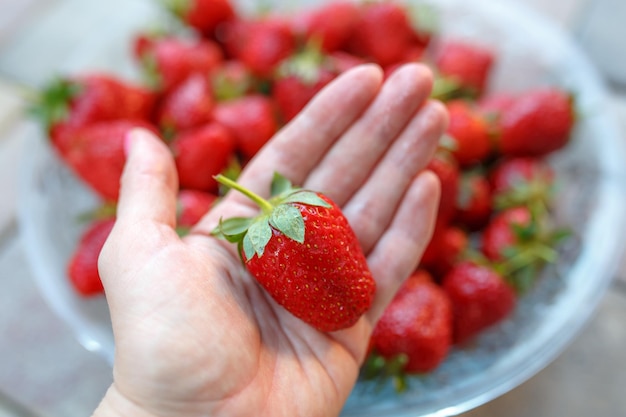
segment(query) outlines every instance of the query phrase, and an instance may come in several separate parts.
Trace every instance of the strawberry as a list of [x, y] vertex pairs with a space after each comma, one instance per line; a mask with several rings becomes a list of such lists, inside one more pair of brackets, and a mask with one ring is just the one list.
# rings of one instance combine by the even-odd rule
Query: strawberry
[[458, 227], [438, 222], [435, 228], [435, 231], [421, 258], [421, 266], [440, 279], [452, 266], [458, 262], [463, 254], [469, 246], [469, 239], [467, 233]]
[[167, 0], [166, 5], [168, 9], [186, 25], [195, 29], [202, 34], [209, 37], [213, 36], [220, 25], [236, 18], [236, 13], [234, 8], [229, 0]]
[[312, 41], [318, 44], [323, 51], [328, 53], [344, 49], [348, 42], [353, 32], [359, 17], [360, 10], [358, 5], [352, 2], [343, 0], [339, 0], [306, 11], [294, 17], [292, 22], [294, 34], [295, 33], [303, 37], [304, 41], [308, 43]]
[[223, 101], [241, 97], [254, 92], [256, 88], [252, 74], [246, 66], [238, 60], [231, 59], [225, 61], [211, 72], [209, 77], [211, 84], [213, 95], [217, 101]]
[[155, 127], [147, 122], [134, 120], [116, 120], [96, 123], [73, 129], [64, 129], [61, 140], [66, 144], [62, 154], [63, 159], [70, 168], [103, 199], [113, 201], [118, 200], [120, 180], [126, 159], [124, 149], [124, 141], [127, 134], [130, 130], [139, 127], [150, 130], [154, 133], [158, 133]]
[[456, 209], [454, 221], [472, 232], [482, 228], [486, 225], [490, 218], [494, 208], [493, 195], [490, 183], [483, 173], [476, 171], [462, 171], [456, 203]]
[[295, 37], [288, 22], [280, 18], [268, 16], [262, 19], [250, 20], [239, 20], [227, 25], [224, 36], [225, 47], [231, 57], [238, 59], [248, 67], [254, 75], [264, 78], [270, 78], [280, 62], [291, 55], [295, 50], [296, 44]]
[[338, 70], [332, 66], [341, 63], [322, 52], [317, 46], [310, 44], [282, 63], [275, 77], [271, 93], [286, 123], [290, 120], [305, 107], [308, 102], [326, 85], [336, 77]]
[[230, 130], [236, 142], [236, 147], [246, 159], [252, 158], [258, 151], [274, 134], [278, 129], [278, 125], [275, 114], [274, 105], [271, 99], [265, 96], [255, 94], [223, 102], [217, 104], [213, 112], [214, 119]]
[[515, 97], [513, 94], [505, 92], [495, 92], [481, 97], [476, 102], [478, 108], [488, 119], [497, 120], [504, 111], [515, 101]]
[[419, 270], [406, 280], [375, 326], [372, 336], [374, 352], [387, 360], [391, 360], [398, 355], [406, 355], [407, 361], [402, 371], [408, 373], [424, 373], [432, 371], [440, 365], [447, 356], [452, 340], [452, 306], [447, 295], [439, 285], [435, 284], [427, 272]]
[[185, 229], [193, 227], [209, 210], [217, 200], [217, 195], [198, 190], [186, 189], [182, 189], [178, 191], [177, 202], [177, 229]]
[[490, 267], [467, 261], [455, 265], [444, 278], [442, 284], [443, 289], [450, 298], [453, 312], [454, 334], [454, 343], [463, 344], [474, 338], [483, 331], [507, 318], [515, 308], [516, 302], [516, 295], [514, 291], [499, 273]]
[[223, 176], [218, 177], [219, 182], [246, 195], [259, 205], [263, 211], [256, 217], [251, 219], [234, 218], [223, 221], [213, 233], [239, 244], [240, 252], [247, 269], [276, 302], [292, 314], [320, 331], [335, 331], [352, 326], [371, 305], [375, 291], [375, 283], [360, 245], [348, 222], [337, 205], [320, 193], [295, 188], [284, 178], [276, 174], [272, 186], [273, 196], [266, 200]]
[[553, 87], [547, 87], [527, 91], [518, 96], [500, 115], [499, 122], [500, 134], [498, 140], [498, 149], [504, 156], [541, 156], [563, 148], [569, 141], [575, 120], [573, 99], [571, 95], [560, 89]]
[[139, 49], [137, 58], [141, 61], [146, 76], [162, 91], [169, 92], [181, 83], [188, 79], [191, 74], [198, 73], [206, 76], [223, 61], [223, 54], [219, 46], [214, 41], [203, 39], [185, 39], [170, 35], [168, 36], [158, 37], [143, 41], [144, 46]]
[[321, 70], [316, 81], [310, 83], [295, 75], [290, 75], [276, 79], [273, 88], [272, 95], [279, 109], [282, 116], [283, 122], [287, 122], [294, 118], [322, 88], [335, 78], [335, 74], [325, 70]]
[[171, 143], [171, 148], [174, 156], [178, 174], [180, 187], [210, 192], [217, 192], [218, 188], [217, 183], [213, 177], [225, 169], [234, 155], [235, 147], [235, 140], [226, 128], [215, 122], [180, 132]]
[[329, 62], [324, 54], [312, 45], [282, 63], [278, 74], [275, 78], [272, 90], [272, 95], [285, 122], [291, 121], [320, 90], [336, 77], [337, 73], [329, 67]]
[[198, 126], [209, 122], [212, 118], [212, 113], [214, 105], [214, 101], [207, 75], [198, 73], [194, 73], [169, 93], [165, 95], [162, 102], [159, 106], [157, 120], [161, 129], [169, 134]]
[[440, 149], [428, 164], [427, 169], [431, 170], [439, 179], [441, 186], [441, 193], [438, 211], [438, 219], [444, 223], [450, 220], [454, 215], [459, 186], [460, 174], [460, 170], [457, 162], [448, 151]]
[[449, 79], [460, 86], [466, 93], [472, 97], [479, 97], [485, 90], [494, 64], [495, 58], [494, 52], [484, 46], [456, 39], [447, 39], [441, 42], [435, 53], [435, 67], [440, 75]]
[[552, 198], [555, 181], [555, 174], [553, 168], [541, 157], [518, 157], [516, 158], [506, 158], [498, 162], [492, 170], [489, 178], [496, 201], [496, 207], [500, 209], [523, 205], [536, 207], [540, 205], [547, 207]]
[[477, 163], [484, 162], [491, 153], [491, 138], [490, 125], [481, 113], [476, 110], [470, 103], [464, 100], [453, 100], [446, 103], [449, 116], [449, 124], [447, 129], [447, 133], [454, 141], [454, 146], [451, 150], [452, 154], [463, 168]]
[[82, 296], [91, 296], [102, 294], [104, 290], [98, 270], [98, 258], [106, 240], [111, 232], [115, 222], [114, 218], [93, 220], [82, 233], [78, 243], [72, 254], [67, 266], [67, 271], [70, 283], [75, 290]]
[[498, 213], [483, 230], [481, 242], [481, 248], [483, 253], [490, 259], [496, 261], [502, 260], [508, 257], [512, 256], [512, 252], [516, 246], [520, 246], [523, 241], [532, 239], [536, 236], [537, 232], [531, 211], [526, 207], [515, 207]]
[[39, 98], [39, 102], [32, 110], [34, 114], [38, 116], [49, 134], [55, 147], [63, 151], [66, 145], [61, 140], [63, 130], [82, 127], [92, 123], [122, 119], [149, 120], [155, 103], [155, 95], [145, 88], [131, 84], [111, 75], [96, 73], [55, 80], [45, 87]]
[[361, 8], [361, 14], [355, 26], [353, 35], [350, 41], [349, 50], [355, 54], [372, 60], [383, 67], [397, 63], [403, 59], [407, 50], [416, 43], [417, 35], [412, 25], [406, 9], [401, 5], [391, 2], [372, 2], [364, 4]]

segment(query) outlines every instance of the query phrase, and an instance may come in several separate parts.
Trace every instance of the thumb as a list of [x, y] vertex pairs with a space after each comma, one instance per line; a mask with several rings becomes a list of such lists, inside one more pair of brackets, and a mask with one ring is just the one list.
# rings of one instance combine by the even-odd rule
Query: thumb
[[126, 223], [130, 226], [137, 223], [146, 221], [169, 226], [174, 228], [176, 221], [176, 199], [178, 188], [176, 168], [170, 151], [162, 141], [149, 131], [142, 129], [133, 129], [126, 138], [127, 162], [121, 180], [121, 187], [117, 210], [117, 220], [121, 223]]
[[160, 247], [178, 237], [175, 232], [176, 216], [176, 201], [178, 189], [177, 174], [173, 158], [166, 144], [149, 131], [141, 129], [134, 129], [127, 136], [125, 146], [127, 158], [121, 180], [120, 196], [118, 201], [116, 222], [100, 254], [98, 264], [101, 277], [107, 292], [115, 286], [115, 282], [121, 269], [128, 268], [130, 264], [137, 263], [149, 258], [156, 248]]

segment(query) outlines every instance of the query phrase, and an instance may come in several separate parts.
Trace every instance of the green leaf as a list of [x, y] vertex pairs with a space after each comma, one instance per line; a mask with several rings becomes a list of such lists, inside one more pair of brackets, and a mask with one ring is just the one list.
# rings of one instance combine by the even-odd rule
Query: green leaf
[[300, 243], [304, 243], [305, 231], [305, 226], [302, 214], [296, 207], [288, 204], [281, 204], [274, 209], [269, 220], [270, 224], [291, 239]]
[[312, 206], [316, 206], [329, 208], [333, 207], [329, 203], [322, 199], [317, 193], [310, 191], [302, 190], [304, 191], [299, 191], [289, 196], [282, 201], [284, 203], [299, 203], [308, 205]]
[[254, 256], [255, 252], [253, 245], [249, 237], [250, 236], [246, 234], [243, 239], [243, 244], [242, 242], [243, 250], [246, 259], [249, 260]]
[[55, 124], [64, 120], [68, 117], [70, 109], [70, 101], [74, 98], [81, 92], [83, 88], [80, 84], [73, 81], [61, 78], [57, 78], [50, 82], [37, 98], [36, 102], [29, 107], [28, 112], [31, 116], [37, 118], [42, 124], [47, 131]]
[[221, 219], [217, 227], [212, 232], [213, 235], [221, 237], [233, 243], [239, 242], [247, 232], [253, 221], [252, 218], [235, 217], [225, 220]]
[[293, 188], [292, 183], [288, 179], [277, 172], [275, 172], [271, 185], [271, 196], [276, 196], [289, 191]]
[[[250, 243], [254, 252], [259, 258], [263, 255], [265, 247], [271, 238], [272, 236], [272, 230], [269, 224], [269, 218], [266, 216], [256, 219], [250, 226], [247, 233], [244, 238], [244, 250], [246, 250], [246, 238]], [[246, 256], [249, 258], [246, 251]]]

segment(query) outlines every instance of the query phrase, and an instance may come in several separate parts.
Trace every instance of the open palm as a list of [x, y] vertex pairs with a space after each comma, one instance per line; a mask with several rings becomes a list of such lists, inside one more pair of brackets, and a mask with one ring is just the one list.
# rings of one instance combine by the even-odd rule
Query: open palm
[[323, 90], [298, 117], [280, 131], [245, 168], [238, 182], [262, 196], [268, 196], [273, 172], [278, 171], [294, 183], [326, 194], [341, 207], [361, 243], [378, 288], [372, 307], [352, 328], [330, 333], [321, 333], [284, 310], [246, 273], [233, 246], [210, 235], [220, 218], [256, 215], [257, 209], [242, 195], [231, 191], [185, 238], [179, 238], [175, 231], [177, 182], [175, 166], [169, 151], [162, 142], [144, 131], [133, 131], [121, 192], [116, 224], [101, 254], [99, 265], [110, 309], [116, 345], [113, 384], [94, 415], [173, 416], [337, 416], [356, 381], [373, 326], [403, 280], [413, 271], [432, 232], [438, 198], [438, 183], [433, 174], [424, 170], [447, 123], [441, 104], [427, 100], [433, 79], [427, 69], [415, 63], [402, 67], [383, 83], [381, 69], [370, 65], [361, 66], [342, 75]]

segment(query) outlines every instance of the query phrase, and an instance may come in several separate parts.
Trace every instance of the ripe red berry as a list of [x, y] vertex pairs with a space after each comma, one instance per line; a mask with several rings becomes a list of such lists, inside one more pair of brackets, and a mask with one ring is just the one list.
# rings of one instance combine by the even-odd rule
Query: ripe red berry
[[443, 76], [448, 77], [460, 85], [461, 88], [469, 91], [471, 95], [478, 96], [482, 94], [486, 87], [495, 59], [494, 52], [481, 45], [464, 41], [448, 39], [441, 43], [437, 51], [435, 59], [435, 64], [437, 69]]
[[401, 354], [407, 355], [407, 363], [402, 371], [408, 373], [423, 373], [432, 371], [440, 365], [447, 356], [452, 340], [452, 307], [448, 296], [439, 285], [435, 284], [427, 273], [423, 271], [418, 271], [408, 278], [378, 321], [372, 335], [373, 348], [377, 354], [389, 360]]
[[247, 195], [261, 207], [262, 213], [252, 219], [233, 219], [222, 221], [215, 233], [231, 241], [239, 243], [243, 260], [248, 270], [276, 301], [292, 314], [321, 331], [335, 331], [352, 326], [371, 305], [376, 286], [357, 238], [340, 209], [330, 199], [316, 192], [292, 188], [284, 178], [277, 176], [272, 189], [281, 191], [268, 201], [224, 177], [217, 177], [220, 182]]
[[485, 161], [490, 154], [492, 150], [490, 125], [482, 114], [473, 107], [469, 102], [462, 100], [453, 100], [446, 104], [449, 116], [449, 124], [446, 133], [451, 137], [454, 142], [454, 146], [451, 152], [461, 166], [465, 167]]
[[90, 124], [79, 128], [63, 130], [60, 139], [65, 143], [61, 155], [66, 164], [71, 168], [73, 172], [104, 200], [117, 201], [119, 194], [120, 180], [126, 160], [126, 155], [124, 149], [125, 138], [130, 131], [135, 128], [145, 128], [158, 135], [157, 129], [149, 123], [139, 120], [131, 120], [121, 119]]
[[68, 263], [68, 276], [71, 284], [78, 293], [83, 296], [93, 296], [105, 292], [98, 271], [98, 258], [103, 247], [115, 223], [115, 218], [109, 218], [92, 221], [83, 232], [77, 245]]
[[572, 96], [560, 89], [552, 87], [526, 91], [518, 97], [500, 114], [499, 123], [501, 133], [498, 142], [499, 151], [504, 155], [513, 156], [541, 156], [560, 149], [568, 143], [575, 120]]
[[215, 193], [219, 190], [217, 183], [213, 177], [223, 171], [228, 165], [234, 155], [235, 147], [235, 142], [230, 132], [223, 126], [215, 122], [185, 131], [176, 136], [172, 142], [171, 146], [174, 156], [181, 188], [186, 188]]
[[444, 278], [442, 284], [443, 288], [451, 299], [454, 321], [454, 340], [458, 345], [469, 341], [485, 330], [501, 321], [510, 315], [516, 304], [516, 294], [510, 285], [494, 270], [489, 267], [469, 262], [464, 262], [455, 266]]
[[272, 100], [268, 97], [256, 94], [251, 94], [242, 97], [218, 103], [213, 110], [213, 119], [229, 129], [235, 140], [237, 149], [246, 159], [251, 159], [274, 134], [278, 129], [278, 123], [274, 104]]
[[533, 218], [530, 210], [526, 207], [515, 207], [503, 211], [494, 216], [494, 217], [485, 228], [482, 233], [481, 240], [481, 248], [483, 253], [490, 259], [494, 261], [499, 261], [511, 256], [511, 253], [525, 240], [530, 240], [536, 232], [533, 226]]

